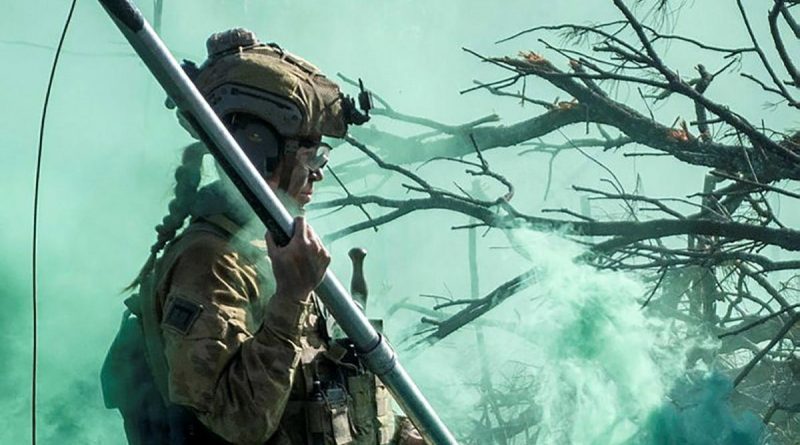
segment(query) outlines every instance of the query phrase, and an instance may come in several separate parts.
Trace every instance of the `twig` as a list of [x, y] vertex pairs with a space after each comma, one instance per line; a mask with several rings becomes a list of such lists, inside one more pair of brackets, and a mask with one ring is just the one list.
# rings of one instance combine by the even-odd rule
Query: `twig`
[[658, 280], [654, 286], [650, 291], [644, 302], [640, 305], [643, 310], [650, 302], [652, 298], [655, 294], [663, 281], [669, 270], [668, 268], [664, 267], [662, 269]]
[[757, 353], [740, 372], [736, 377], [733, 382], [734, 387], [738, 386], [741, 382], [753, 369], [758, 363], [776, 344], [782, 340], [785, 336], [800, 319], [800, 313], [793, 316], [781, 329], [766, 346]]
[[764, 53], [757, 42], [755, 35], [753, 31], [741, 0], [736, 0], [736, 2], [748, 33], [755, 49], [763, 65], [770, 77], [782, 96], [793, 106], [800, 107], [800, 104], [796, 103], [776, 74]]
[[709, 173], [712, 175], [742, 183], [754, 186], [780, 194], [786, 196], [794, 198], [800, 199], [800, 194], [779, 188], [771, 185], [758, 182], [739, 177], [715, 170], [713, 170]]
[[739, 334], [762, 324], [768, 321], [794, 309], [800, 307], [800, 304], [794, 304], [796, 305], [789, 306], [760, 319], [731, 331], [726, 332], [718, 335], [717, 338], [722, 338]]
[[[336, 181], [345, 192], [347, 197], [351, 197], [354, 196], [347, 188], [343, 182], [340, 179], [333, 169], [328, 164], [327, 168]], [[362, 204], [357, 204], [357, 206], [362, 212], [366, 216], [367, 220], [374, 223], [371, 216]], [[373, 226], [374, 231], [377, 232], [379, 230], [377, 226]]]

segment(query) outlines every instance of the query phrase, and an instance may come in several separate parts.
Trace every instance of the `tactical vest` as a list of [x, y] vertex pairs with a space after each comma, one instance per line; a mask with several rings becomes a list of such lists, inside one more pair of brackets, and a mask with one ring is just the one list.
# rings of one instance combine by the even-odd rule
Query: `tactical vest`
[[[204, 426], [189, 409], [169, 402], [167, 387], [168, 372], [160, 329], [162, 302], [157, 301], [156, 289], [162, 275], [172, 267], [194, 234], [211, 233], [231, 242], [235, 227], [217, 218], [213, 223], [203, 220], [194, 222], [178, 237], [171, 242], [152, 273], [144, 280], [137, 293], [125, 301], [127, 307], [118, 333], [106, 357], [101, 373], [102, 388], [106, 407], [119, 409], [123, 417], [125, 430], [130, 444], [210, 444], [229, 444]], [[317, 323], [305, 331], [301, 339], [302, 354], [296, 379], [278, 429], [264, 445], [387, 445], [393, 443], [394, 417], [388, 392], [381, 382], [363, 367], [348, 341], [331, 341], [325, 328], [324, 308], [317, 302], [316, 309], [309, 317], [316, 317]]]

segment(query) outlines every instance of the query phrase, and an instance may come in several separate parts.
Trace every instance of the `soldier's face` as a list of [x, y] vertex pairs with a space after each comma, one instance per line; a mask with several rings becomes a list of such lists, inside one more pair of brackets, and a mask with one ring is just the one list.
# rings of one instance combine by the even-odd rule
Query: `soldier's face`
[[309, 203], [312, 199], [314, 183], [320, 181], [324, 178], [323, 169], [327, 161], [328, 146], [320, 146], [318, 142], [309, 146], [301, 146], [294, 150], [286, 153], [285, 157], [278, 165], [271, 181], [278, 185], [302, 207]]
[[309, 160], [314, 158], [313, 149], [307, 148], [301, 148], [297, 153], [297, 157], [293, 167], [289, 184], [286, 191], [291, 196], [296, 200], [301, 207], [309, 203], [312, 199], [314, 183], [320, 181], [324, 178], [322, 167], [316, 166], [310, 166]]

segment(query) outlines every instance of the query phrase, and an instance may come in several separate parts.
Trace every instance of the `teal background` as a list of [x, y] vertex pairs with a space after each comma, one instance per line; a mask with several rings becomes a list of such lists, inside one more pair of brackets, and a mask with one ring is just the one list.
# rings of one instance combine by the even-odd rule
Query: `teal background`
[[[122, 315], [122, 288], [133, 278], [155, 236], [153, 227], [165, 212], [181, 147], [191, 141], [163, 104], [164, 95], [96, 1], [79, 0], [55, 79], [44, 137], [39, 222], [39, 346], [37, 430], [40, 443], [122, 443], [119, 415], [102, 407], [97, 371]], [[539, 381], [537, 400], [544, 408], [542, 443], [621, 443], [634, 440], [655, 444], [684, 427], [678, 421], [659, 421], [660, 406], [681, 372], [682, 347], [673, 342], [683, 334], [672, 325], [645, 317], [636, 307], [646, 288], [635, 276], [597, 272], [570, 262], [581, 249], [555, 235], [519, 231], [514, 241], [495, 231], [477, 239], [481, 294], [535, 264], [544, 269], [542, 284], [514, 298], [490, 314], [491, 319], [517, 326], [512, 330], [487, 330], [491, 366], [501, 381], [519, 364]], [[495, 46], [494, 41], [534, 25], [570, 22], [584, 23], [619, 18], [610, 1], [479, 1], [473, 0], [331, 1], [165, 0], [162, 38], [178, 57], [203, 61], [205, 38], [213, 32], [241, 25], [309, 60], [333, 77], [338, 72], [360, 78], [398, 110], [456, 125], [496, 112], [509, 125], [541, 111], [481, 92], [459, 95], [476, 80], [491, 81], [505, 74], [460, 50], [463, 46], [488, 55], [516, 55], [519, 50], [544, 51], [532, 35]], [[30, 442], [32, 309], [31, 262], [33, 182], [41, 107], [55, 47], [69, 6], [65, 0], [5, 0], [0, 17], [0, 188], [4, 192], [0, 214], [0, 375], [0, 444]], [[346, 251], [354, 245], [368, 248], [367, 273], [372, 292], [369, 312], [377, 317], [403, 298], [430, 306], [420, 293], [468, 298], [467, 233], [450, 229], [469, 220], [443, 211], [413, 214], [373, 232], [365, 231], [331, 244], [335, 271], [344, 281], [350, 278]], [[419, 355], [400, 356], [433, 404], [460, 435], [469, 431], [479, 370], [473, 329], [467, 329]], [[498, 148], [485, 153], [493, 168], [508, 176], [518, 189], [514, 202], [520, 210], [536, 214], [543, 208], [580, 208], [580, 196], [569, 189], [572, 184], [598, 186], [605, 172], [575, 151], [562, 154], [556, 161], [551, 196], [543, 201], [546, 158], [538, 155], [517, 156], [518, 149]], [[632, 190], [640, 177], [646, 194], [683, 196], [700, 190], [705, 169], [684, 165], [670, 158], [623, 158], [618, 152], [594, 153]], [[721, 45], [736, 46], [748, 43], [731, 2], [716, 0], [692, 3], [666, 26]], [[708, 93], [757, 122], [762, 119], [775, 128], [797, 127], [797, 116], [763, 106], [768, 99], [753, 85], [734, 76]], [[453, 164], [433, 163], [419, 171], [434, 183], [451, 188], [454, 181], [469, 188], [472, 180]], [[310, 217], [317, 231], [324, 234], [361, 220], [360, 212], [349, 210], [322, 218]], [[414, 331], [420, 314], [400, 310], [387, 323], [390, 336], [398, 341]], [[683, 45], [663, 47], [671, 64], [688, 73], [702, 55]], [[654, 110], [659, 120], [670, 124], [679, 114], [690, 120], [692, 107], [678, 99]], [[369, 125], [407, 137], [421, 129], [375, 117]], [[553, 100], [560, 94], [542, 81], [529, 80], [528, 94]], [[335, 150], [333, 165], [359, 156], [354, 149], [343, 145]], [[785, 223], [797, 223], [800, 212], [776, 200]], [[352, 191], [372, 190], [377, 176], [351, 182]], [[331, 179], [316, 199], [341, 196]], [[641, 108], [636, 91], [617, 91], [634, 108]], [[738, 443], [756, 443], [758, 425], [745, 420], [742, 428], [757, 431]], [[532, 257], [528, 261], [507, 247], [520, 242]], [[138, 2], [146, 16], [153, 16], [150, 2]], [[390, 181], [386, 188], [399, 196], [399, 181]], [[744, 61], [742, 70], [758, 71], [754, 61]], [[496, 184], [486, 182], [487, 194], [500, 191]], [[584, 131], [576, 126], [566, 133], [579, 137]], [[765, 15], [761, 4], [752, 7], [752, 14]], [[724, 384], [709, 389], [725, 395]], [[546, 140], [563, 143], [556, 133]], [[611, 205], [598, 211], [619, 212]], [[709, 59], [710, 70], [722, 66]], [[731, 413], [729, 424], [742, 420]]]

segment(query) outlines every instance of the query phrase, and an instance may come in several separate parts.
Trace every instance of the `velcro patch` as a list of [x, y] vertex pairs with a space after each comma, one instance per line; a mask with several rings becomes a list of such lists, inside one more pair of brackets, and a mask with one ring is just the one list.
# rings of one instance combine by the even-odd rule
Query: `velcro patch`
[[172, 328], [185, 335], [188, 333], [203, 309], [203, 306], [179, 296], [176, 296], [171, 298], [163, 324]]

